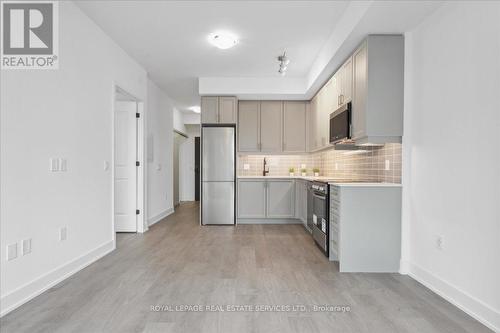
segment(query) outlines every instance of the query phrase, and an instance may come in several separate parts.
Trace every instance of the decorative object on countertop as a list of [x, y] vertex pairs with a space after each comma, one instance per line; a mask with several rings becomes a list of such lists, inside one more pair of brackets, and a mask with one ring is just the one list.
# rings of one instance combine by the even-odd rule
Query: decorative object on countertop
[[315, 177], [319, 177], [319, 175], [320, 169], [318, 168], [314, 168], [312, 169]]
[[295, 170], [294, 167], [289, 167], [289, 176], [293, 177], [294, 175]]
[[303, 176], [303, 177], [307, 175], [307, 169], [303, 168], [301, 170], [301, 176]]

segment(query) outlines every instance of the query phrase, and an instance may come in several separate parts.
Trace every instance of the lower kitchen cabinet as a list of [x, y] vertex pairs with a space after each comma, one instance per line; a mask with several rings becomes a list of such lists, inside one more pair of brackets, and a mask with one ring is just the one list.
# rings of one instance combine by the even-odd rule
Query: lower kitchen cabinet
[[238, 218], [266, 218], [266, 180], [238, 180], [238, 191], [237, 195], [238, 205]]
[[344, 186], [330, 185], [330, 233], [329, 260], [339, 261], [339, 272], [399, 272], [401, 249], [401, 186]]
[[267, 218], [294, 218], [295, 212], [295, 180], [273, 180], [271, 181], [267, 181]]
[[237, 211], [237, 215], [239, 223], [295, 223], [299, 222], [295, 217], [295, 180], [285, 179], [262, 179], [238, 179]]
[[296, 180], [295, 195], [295, 205], [296, 209], [295, 210], [296, 218], [300, 220], [306, 227], [307, 225], [307, 205], [308, 185], [308, 181], [304, 180]]

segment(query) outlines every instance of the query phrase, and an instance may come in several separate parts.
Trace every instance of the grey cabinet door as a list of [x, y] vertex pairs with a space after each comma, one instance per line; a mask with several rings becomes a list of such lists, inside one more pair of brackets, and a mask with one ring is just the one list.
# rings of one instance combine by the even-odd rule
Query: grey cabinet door
[[238, 180], [238, 194], [237, 198], [238, 206], [238, 218], [266, 218], [266, 180]]
[[237, 101], [236, 97], [219, 97], [219, 123], [228, 124], [235, 124], [237, 117]]
[[238, 151], [245, 152], [258, 152], [260, 149], [260, 101], [240, 101], [238, 109]]
[[260, 107], [260, 147], [261, 152], [282, 152], [282, 101], [262, 101]]
[[295, 214], [295, 180], [268, 180], [267, 183], [267, 218], [293, 218]]
[[356, 50], [353, 56], [353, 80], [352, 103], [352, 135], [353, 139], [359, 138], [364, 136], [366, 132], [366, 113], [368, 69], [367, 47], [365, 41], [358, 50]]
[[218, 123], [218, 97], [209, 96], [205, 96], [201, 98], [201, 123], [205, 124], [209, 124]]
[[318, 149], [317, 134], [317, 130], [318, 132], [317, 126], [316, 117], [318, 105], [317, 100], [317, 95], [310, 101], [309, 112], [308, 132], [309, 140], [309, 151], [314, 151], [317, 147]]
[[283, 107], [283, 152], [306, 152], [306, 103], [301, 101], [285, 101]]
[[341, 68], [342, 72], [341, 77], [341, 95], [340, 100], [342, 106], [352, 100], [352, 96], [353, 71], [352, 57], [349, 57], [346, 61]]

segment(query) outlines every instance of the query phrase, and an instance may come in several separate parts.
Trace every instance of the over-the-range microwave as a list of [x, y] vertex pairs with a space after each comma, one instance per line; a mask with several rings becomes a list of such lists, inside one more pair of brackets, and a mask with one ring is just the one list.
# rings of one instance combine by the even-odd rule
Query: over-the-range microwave
[[334, 144], [351, 138], [351, 101], [330, 114], [329, 131], [330, 136], [329, 140], [330, 144]]

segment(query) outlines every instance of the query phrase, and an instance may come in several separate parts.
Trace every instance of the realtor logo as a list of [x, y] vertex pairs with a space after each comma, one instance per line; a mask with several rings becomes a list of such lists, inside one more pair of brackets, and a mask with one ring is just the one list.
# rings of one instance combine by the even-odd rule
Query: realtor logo
[[2, 47], [1, 58], [1, 69], [58, 69], [58, 2], [38, 2], [30, 3], [23, 1], [2, 1], [2, 24], [1, 43]]

